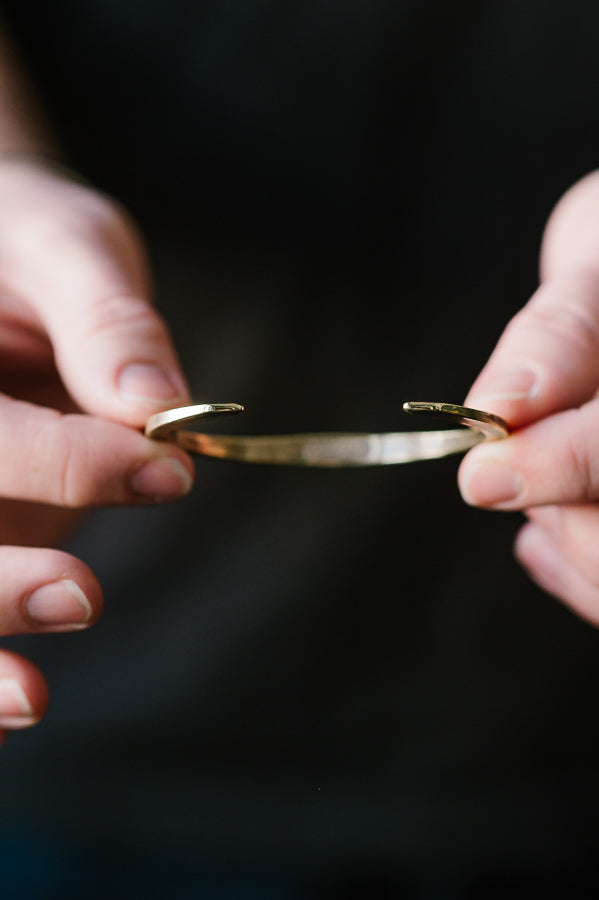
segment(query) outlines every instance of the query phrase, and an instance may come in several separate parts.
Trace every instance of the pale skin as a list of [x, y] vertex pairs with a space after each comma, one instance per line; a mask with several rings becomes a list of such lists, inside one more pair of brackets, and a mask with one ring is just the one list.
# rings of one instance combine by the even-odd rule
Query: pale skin
[[[150, 504], [179, 498], [190, 490], [195, 472], [190, 458], [178, 448], [145, 439], [141, 430], [149, 414], [189, 401], [188, 389], [166, 326], [152, 305], [150, 283], [142, 243], [130, 218], [111, 200], [26, 154], [47, 151], [48, 143], [0, 42], [0, 498], [0, 635], [83, 630], [96, 622], [102, 610], [102, 591], [89, 567], [70, 555], [54, 548], [84, 507], [97, 505]], [[34, 665], [15, 653], [0, 650], [0, 741], [12, 730], [36, 724], [46, 712], [48, 692], [44, 677]]]
[[[150, 284], [141, 241], [130, 219], [113, 201], [34, 160], [12, 154], [48, 150], [49, 143], [26, 97], [0, 40], [0, 498], [0, 635], [82, 630], [95, 623], [102, 610], [102, 591], [92, 571], [79, 560], [54, 548], [81, 508], [97, 505], [148, 504], [180, 497], [190, 489], [193, 477], [192, 461], [179, 448], [146, 440], [139, 431], [150, 414], [189, 401], [188, 390], [166, 326], [152, 306]], [[541, 288], [509, 325], [465, 403], [503, 416], [515, 433], [504, 441], [475, 447], [461, 464], [459, 482], [466, 502], [495, 509], [525, 510], [529, 520], [517, 537], [516, 555], [538, 583], [595, 624], [599, 624], [599, 218], [599, 173], [594, 173], [567, 192], [549, 221], [541, 253]], [[42, 673], [22, 656], [0, 650], [0, 735], [38, 723], [46, 711], [49, 693]]]
[[593, 172], [567, 191], [549, 218], [542, 244], [539, 289], [508, 325], [490, 359], [470, 390], [466, 403], [504, 416], [515, 433], [506, 440], [475, 447], [461, 463], [459, 484], [466, 502], [491, 509], [525, 511], [528, 520], [517, 536], [515, 550], [517, 558], [539, 585], [591, 622], [599, 624], [599, 172]]

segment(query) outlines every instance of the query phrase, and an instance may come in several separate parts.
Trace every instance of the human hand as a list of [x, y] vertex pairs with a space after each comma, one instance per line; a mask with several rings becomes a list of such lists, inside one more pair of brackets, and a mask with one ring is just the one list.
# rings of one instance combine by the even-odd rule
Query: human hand
[[539, 586], [569, 604], [577, 613], [599, 626], [599, 355], [599, 171], [580, 181], [563, 197], [548, 222], [541, 253], [541, 286], [525, 307], [510, 322], [488, 362], [471, 389], [465, 404], [501, 415], [516, 432], [505, 440], [477, 446], [466, 456], [460, 468], [459, 483], [464, 499], [473, 505], [502, 510], [525, 510], [528, 520], [518, 534], [514, 552]]
[[[187, 388], [164, 322], [149, 303], [149, 283], [141, 244], [129, 219], [112, 201], [32, 160], [0, 159], [0, 471], [0, 635], [77, 630], [93, 624], [102, 610], [101, 588], [89, 568], [68, 554], [45, 548], [57, 541], [77, 510], [92, 505], [147, 504], [183, 496], [191, 487], [194, 469], [188, 456], [176, 446], [149, 441], [138, 430], [152, 412], [188, 402]], [[0, 650], [0, 739], [7, 729], [25, 727], [38, 721], [47, 706], [47, 689], [42, 675], [33, 665], [18, 655]]]

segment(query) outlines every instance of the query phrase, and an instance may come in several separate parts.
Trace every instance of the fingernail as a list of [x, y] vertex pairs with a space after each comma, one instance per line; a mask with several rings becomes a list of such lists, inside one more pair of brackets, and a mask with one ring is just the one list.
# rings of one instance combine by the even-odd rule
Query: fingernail
[[49, 627], [78, 629], [85, 627], [91, 616], [91, 606], [87, 598], [79, 586], [71, 580], [64, 579], [59, 581], [47, 584], [35, 590], [25, 601], [25, 608], [27, 616], [36, 623]]
[[161, 405], [168, 401], [187, 399], [187, 390], [182, 378], [174, 371], [168, 371], [154, 364], [142, 363], [133, 363], [122, 369], [117, 380], [117, 386], [120, 398], [128, 402], [141, 402]]
[[513, 400], [533, 399], [537, 392], [537, 373], [529, 368], [517, 368], [519, 369], [505, 370], [492, 377], [479, 392], [473, 393], [477, 403], [484, 407], [484, 403], [492, 403], [498, 400]]
[[524, 490], [524, 480], [520, 473], [505, 465], [490, 462], [473, 470], [466, 478], [461, 487], [463, 499], [472, 506], [497, 507], [516, 502]]
[[165, 499], [180, 497], [188, 493], [192, 486], [193, 480], [191, 475], [179, 460], [171, 458], [166, 458], [147, 462], [135, 471], [130, 479], [130, 486], [133, 491], [138, 494], [152, 497], [158, 501]]
[[24, 728], [34, 724], [37, 720], [30, 703], [21, 685], [15, 678], [6, 677], [0, 679], [0, 728], [7, 728], [11, 729]]

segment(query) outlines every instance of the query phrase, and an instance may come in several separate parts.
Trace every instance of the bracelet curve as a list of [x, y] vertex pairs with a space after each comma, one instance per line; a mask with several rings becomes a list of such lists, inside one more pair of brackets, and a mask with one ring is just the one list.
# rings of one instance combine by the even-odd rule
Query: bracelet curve
[[216, 458], [248, 463], [337, 468], [396, 464], [438, 458], [468, 450], [480, 441], [503, 439], [509, 434], [508, 426], [502, 419], [489, 413], [451, 404], [432, 402], [408, 402], [403, 405], [404, 411], [452, 421], [467, 427], [437, 431], [368, 433], [318, 433], [271, 435], [210, 435], [189, 430], [188, 426], [208, 418], [239, 413], [245, 408], [237, 403], [200, 404], [172, 409], [152, 415], [146, 424], [145, 435], [153, 439], [172, 441], [187, 451]]

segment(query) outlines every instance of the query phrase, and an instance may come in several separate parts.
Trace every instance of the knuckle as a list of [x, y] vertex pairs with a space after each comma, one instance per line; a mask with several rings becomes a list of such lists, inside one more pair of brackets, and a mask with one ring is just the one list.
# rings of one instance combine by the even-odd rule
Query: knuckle
[[53, 424], [54, 434], [47, 443], [57, 462], [55, 473], [55, 484], [54, 491], [56, 503], [63, 507], [75, 509], [90, 505], [92, 498], [90, 494], [89, 482], [85, 473], [90, 470], [89, 447], [78, 425], [76, 417], [63, 416]]
[[163, 341], [166, 329], [164, 322], [156, 311], [142, 298], [124, 294], [118, 291], [99, 296], [91, 306], [81, 338], [81, 342], [94, 341], [107, 332], [109, 333], [115, 330], [134, 332], [137, 338], [152, 338]]
[[132, 442], [119, 442], [118, 438], [122, 431], [121, 426], [88, 416], [77, 414], [60, 415], [43, 439], [46, 454], [53, 454], [53, 464], [51, 468], [52, 488], [48, 489], [48, 467], [40, 466], [43, 482], [40, 486], [43, 491], [42, 498], [55, 505], [71, 509], [94, 507], [107, 503], [120, 503], [128, 497], [126, 477], [127, 467], [131, 465], [131, 458], [137, 459], [138, 449], [136, 439]]
[[114, 468], [98, 465], [97, 441], [98, 429], [93, 427], [93, 418], [76, 414], [64, 415], [55, 410], [38, 407], [33, 416], [28, 404], [15, 400], [8, 400], [14, 405], [10, 420], [17, 422], [21, 419], [20, 432], [22, 438], [20, 452], [11, 454], [6, 460], [4, 479], [6, 486], [5, 496], [17, 500], [28, 500], [72, 509], [92, 505], [112, 491], [118, 493], [118, 486], [110, 481]]
[[560, 292], [559, 299], [546, 303], [535, 304], [527, 311], [526, 322], [528, 330], [537, 335], [541, 333], [564, 344], [568, 344], [575, 354], [583, 353], [587, 354], [599, 345], [599, 322], [585, 304], [581, 303], [575, 290], [566, 288]]
[[136, 325], [152, 322], [156, 315], [144, 298], [126, 295], [121, 292], [115, 292], [99, 296], [93, 303], [92, 310], [93, 327], [100, 330], [117, 325]]

